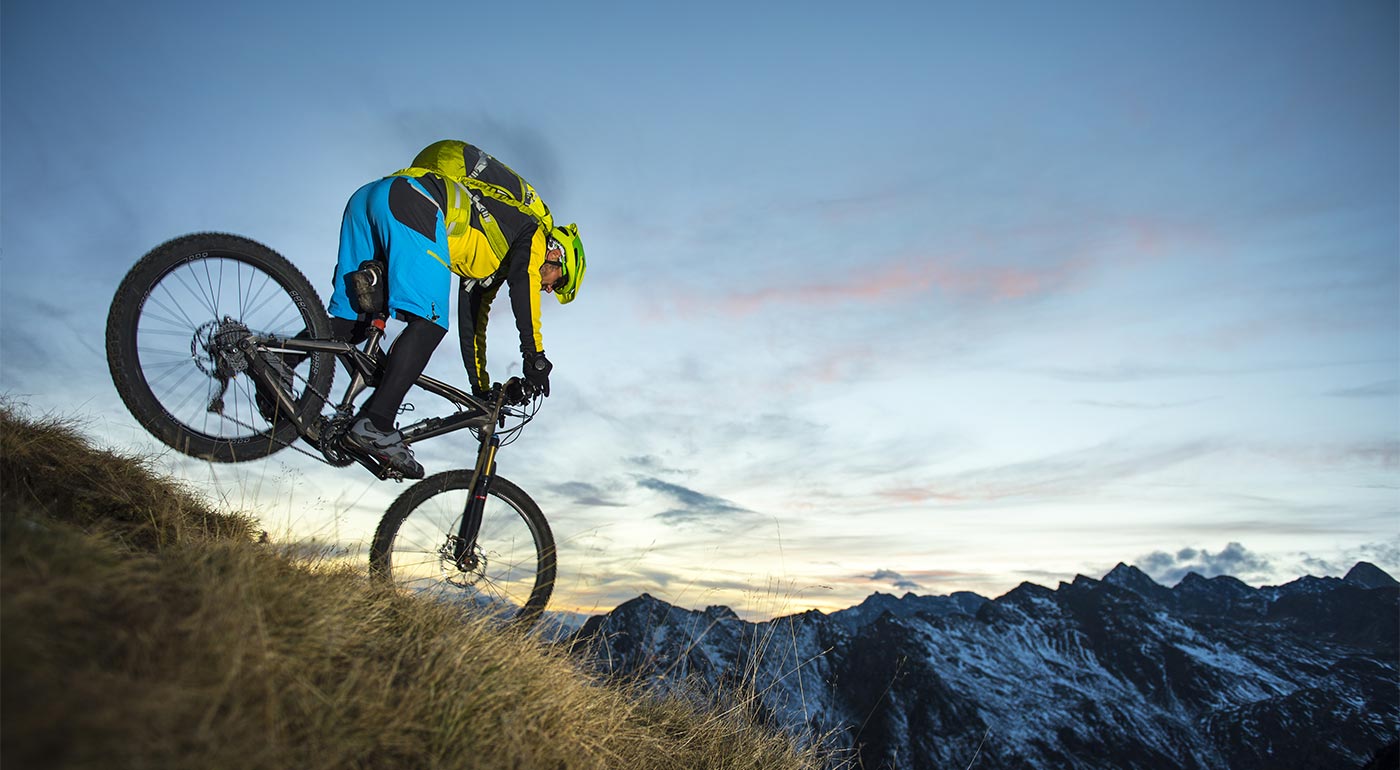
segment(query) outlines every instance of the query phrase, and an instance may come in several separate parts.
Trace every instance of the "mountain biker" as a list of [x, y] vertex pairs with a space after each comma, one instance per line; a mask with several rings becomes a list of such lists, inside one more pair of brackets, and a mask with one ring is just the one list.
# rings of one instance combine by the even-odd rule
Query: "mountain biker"
[[540, 292], [552, 293], [561, 305], [574, 300], [587, 265], [576, 225], [556, 226], [548, 207], [522, 177], [487, 153], [463, 141], [443, 140], [430, 145], [416, 156], [411, 166], [365, 185], [352, 195], [345, 210], [329, 311], [335, 337], [354, 343], [363, 340], [371, 318], [355, 311], [345, 280], [367, 260], [377, 260], [387, 268], [388, 313], [408, 324], [390, 348], [381, 381], [351, 423], [345, 441], [411, 478], [423, 478], [423, 470], [395, 427], [394, 418], [411, 385], [420, 376], [447, 329], [452, 275], [459, 276], [458, 322], [461, 351], [475, 396], [484, 397], [492, 386], [486, 370], [485, 334], [489, 308], [502, 284], [509, 286], [527, 381], [535, 391], [548, 397], [551, 362], [546, 358], [540, 328]]

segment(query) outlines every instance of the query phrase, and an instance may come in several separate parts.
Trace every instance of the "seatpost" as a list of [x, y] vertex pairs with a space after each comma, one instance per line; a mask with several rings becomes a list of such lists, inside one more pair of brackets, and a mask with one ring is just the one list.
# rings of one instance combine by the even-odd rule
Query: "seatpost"
[[381, 313], [374, 316], [371, 321], [371, 328], [368, 330], [364, 349], [366, 353], [375, 356], [380, 350], [379, 344], [385, 334], [386, 324], [386, 319], [385, 315]]
[[[371, 321], [371, 326], [367, 333], [363, 348], [364, 352], [372, 359], [377, 362], [382, 358], [380, 343], [385, 333], [386, 322], [384, 313], [374, 315]], [[351, 380], [342, 399], [340, 407], [342, 411], [349, 409], [355, 398], [368, 387], [368, 380], [358, 366], [351, 366], [350, 360], [344, 360], [343, 364], [351, 376]]]

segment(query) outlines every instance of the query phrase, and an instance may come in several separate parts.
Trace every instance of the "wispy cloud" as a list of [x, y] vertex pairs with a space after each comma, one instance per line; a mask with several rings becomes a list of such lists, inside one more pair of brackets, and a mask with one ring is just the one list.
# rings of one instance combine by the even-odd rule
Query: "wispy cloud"
[[609, 490], [604, 490], [596, 485], [584, 482], [564, 482], [545, 486], [549, 491], [566, 498], [574, 505], [606, 507], [622, 507], [627, 504], [614, 498]]
[[1330, 397], [1345, 398], [1383, 398], [1400, 396], [1400, 379], [1392, 379], [1373, 383], [1363, 386], [1333, 390], [1324, 394]]
[[934, 293], [941, 295], [997, 302], [1033, 299], [1063, 288], [1091, 265], [1090, 260], [1070, 259], [1043, 265], [991, 265], [957, 256], [945, 257], [913, 256], [862, 268], [849, 278], [801, 282], [735, 292], [726, 296], [686, 298], [675, 303], [674, 310], [684, 315], [708, 315], [718, 311], [728, 316], [748, 316], [772, 306], [826, 307], [845, 304], [885, 305]]
[[1113, 483], [1155, 472], [1214, 453], [1223, 447], [1216, 441], [1201, 440], [1160, 448], [1135, 450], [1117, 443], [1111, 443], [1033, 460], [953, 474], [921, 484], [886, 489], [882, 495], [888, 499], [908, 503], [936, 502], [951, 503], [978, 503], [1025, 497], [1041, 498], [1088, 493]]
[[624, 458], [625, 462], [647, 473], [672, 475], [683, 474], [683, 472], [665, 464], [661, 458], [655, 455], [649, 455], [635, 456]]
[[1390, 469], [1400, 469], [1400, 440], [1375, 440], [1367, 441], [1317, 443], [1301, 445], [1289, 444], [1258, 444], [1250, 447], [1260, 454], [1306, 467], [1334, 467], [1341, 466], [1378, 467]]
[[638, 479], [637, 484], [641, 488], [652, 490], [672, 499], [681, 506], [657, 514], [656, 518], [667, 524], [717, 523], [717, 521], [725, 521], [737, 515], [752, 514], [750, 510], [722, 498], [711, 496], [683, 486], [663, 481], [659, 479], [647, 477]]
[[1321, 370], [1345, 366], [1376, 363], [1370, 360], [1339, 360], [1290, 363], [1262, 363], [1252, 366], [1228, 366], [1173, 364], [1163, 364], [1129, 361], [1093, 367], [1042, 367], [1025, 370], [1033, 373], [1065, 381], [1079, 383], [1122, 383], [1197, 377], [1234, 377], [1244, 374]]
[[101, 311], [89, 306], [80, 312], [72, 306], [62, 306], [15, 291], [7, 291], [0, 295], [0, 325], [8, 331], [0, 343], [6, 365], [2, 382], [13, 384], [13, 375], [19, 375], [26, 383], [45, 379], [58, 382], [75, 377], [86, 368], [87, 362], [105, 360], [105, 352], [93, 342], [95, 329], [101, 329]]
[[1231, 374], [1239, 373], [1201, 366], [1172, 364], [1166, 365], [1138, 362], [1120, 362], [1120, 363], [1087, 368], [1055, 367], [1043, 367], [1034, 372], [1056, 379], [1075, 383], [1122, 382], [1138, 382], [1152, 380]]
[[1082, 405], [1110, 409], [1151, 411], [1177, 409], [1204, 403], [1210, 399], [1193, 399], [1193, 400], [1170, 402], [1143, 402], [1123, 400], [1114, 401], [1092, 400], [1081, 400], [1074, 402]]

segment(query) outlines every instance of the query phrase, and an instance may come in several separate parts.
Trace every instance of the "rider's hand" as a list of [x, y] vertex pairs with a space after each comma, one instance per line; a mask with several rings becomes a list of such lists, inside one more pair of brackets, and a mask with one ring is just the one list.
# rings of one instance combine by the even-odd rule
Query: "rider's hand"
[[527, 353], [524, 357], [524, 376], [536, 391], [547, 397], [550, 393], [549, 384], [549, 374], [552, 369], [552, 365], [542, 351], [538, 353]]
[[484, 404], [491, 404], [494, 398], [497, 386], [493, 384], [490, 389], [482, 390], [473, 382], [472, 389], [472, 396]]

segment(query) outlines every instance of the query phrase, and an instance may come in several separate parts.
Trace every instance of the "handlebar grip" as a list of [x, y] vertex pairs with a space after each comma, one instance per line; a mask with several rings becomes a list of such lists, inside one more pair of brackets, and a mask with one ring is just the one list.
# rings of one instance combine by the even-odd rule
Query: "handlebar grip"
[[529, 400], [531, 394], [529, 384], [520, 378], [516, 377], [512, 377], [503, 384], [506, 403], [513, 404], [522, 404]]

